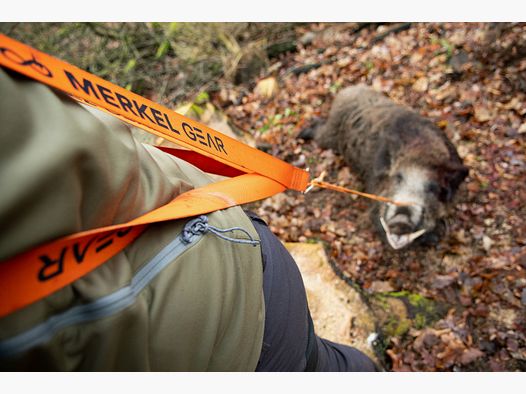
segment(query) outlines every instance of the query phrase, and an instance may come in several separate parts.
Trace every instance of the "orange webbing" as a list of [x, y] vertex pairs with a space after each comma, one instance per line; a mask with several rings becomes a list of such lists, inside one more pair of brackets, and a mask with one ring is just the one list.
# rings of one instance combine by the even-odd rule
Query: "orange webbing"
[[80, 278], [105, 262], [123, 249], [144, 231], [149, 223], [189, 217], [263, 199], [288, 189], [304, 191], [308, 183], [308, 173], [276, 158], [233, 139], [157, 104], [66, 63], [0, 34], [0, 65], [9, 68], [66, 93], [76, 100], [87, 103], [155, 134], [195, 151], [191, 152], [166, 148], [161, 148], [169, 153], [182, 158], [208, 172], [235, 177], [183, 193], [171, 202], [127, 223], [90, 230], [70, 235], [40, 246], [0, 263], [0, 318], [47, 296]]
[[55, 292], [95, 269], [119, 252], [142, 233], [150, 223], [199, 215], [269, 197], [285, 190], [284, 186], [275, 181], [257, 174], [245, 174], [183, 193], [171, 202], [146, 214], [126, 223], [85, 231], [61, 238], [50, 243], [40, 246], [0, 263], [0, 318]]
[[307, 172], [259, 150], [251, 147], [171, 110], [67, 63], [10, 38], [0, 34], [0, 65], [9, 68], [66, 93], [76, 100], [87, 103], [112, 114], [126, 121], [164, 138], [235, 168], [245, 173], [255, 173], [263, 175], [280, 183], [290, 190], [305, 191], [309, 178]]
[[[0, 263], [0, 317], [4, 316], [47, 296], [87, 274], [122, 250], [142, 233], [150, 223], [189, 217], [263, 199], [288, 189], [305, 191], [309, 183], [307, 172], [233, 139], [157, 104], [66, 63], [0, 34], [0, 64], [66, 93], [77, 100], [89, 104], [114, 115], [123, 120], [192, 150], [190, 151], [168, 148], [159, 148], [193, 164], [205, 171], [233, 178], [211, 184], [182, 194], [169, 203], [127, 223], [90, 230], [70, 235], [40, 246]], [[310, 184], [399, 204], [388, 199], [327, 184], [316, 178]]]

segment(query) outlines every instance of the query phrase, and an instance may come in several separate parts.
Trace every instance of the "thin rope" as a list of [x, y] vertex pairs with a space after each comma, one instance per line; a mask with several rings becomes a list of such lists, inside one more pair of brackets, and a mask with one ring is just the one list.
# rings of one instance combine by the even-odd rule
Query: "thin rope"
[[373, 194], [361, 192], [356, 190], [347, 188], [340, 186], [335, 185], [322, 181], [325, 175], [325, 171], [324, 170], [320, 176], [310, 181], [309, 185], [306, 190], [305, 193], [309, 191], [314, 187], [319, 187], [336, 191], [346, 193], [352, 194], [367, 198], [378, 201], [392, 204], [398, 206], [412, 206], [417, 204], [412, 203], [396, 201], [386, 197], [380, 196]]

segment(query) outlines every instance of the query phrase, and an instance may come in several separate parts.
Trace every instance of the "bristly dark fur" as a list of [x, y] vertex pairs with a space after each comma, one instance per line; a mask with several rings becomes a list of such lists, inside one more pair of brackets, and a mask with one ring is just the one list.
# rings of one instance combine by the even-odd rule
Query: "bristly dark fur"
[[[438, 186], [436, 199], [426, 197], [426, 213], [429, 217], [427, 240], [432, 234], [431, 224], [438, 231], [439, 222], [443, 219], [444, 205], [449, 203], [468, 172], [456, 150], [443, 131], [427, 119], [408, 108], [397, 104], [382, 94], [364, 85], [345, 88], [335, 98], [327, 122], [315, 130], [315, 139], [322, 148], [330, 148], [341, 155], [351, 168], [359, 174], [364, 181], [367, 192], [389, 196], [396, 193], [395, 174], [405, 167], [420, 168], [426, 175], [426, 182], [435, 182]], [[372, 212], [378, 212], [377, 206]]]

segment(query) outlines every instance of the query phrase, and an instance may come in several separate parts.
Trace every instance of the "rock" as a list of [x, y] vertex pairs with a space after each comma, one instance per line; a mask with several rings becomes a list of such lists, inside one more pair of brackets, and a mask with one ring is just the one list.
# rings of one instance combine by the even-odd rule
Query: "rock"
[[277, 80], [273, 77], [269, 77], [259, 81], [256, 85], [255, 90], [254, 88], [254, 93], [264, 98], [271, 98], [275, 96], [279, 89]]
[[331, 341], [352, 346], [363, 352], [377, 362], [376, 356], [372, 347], [372, 343], [367, 339], [375, 337], [375, 320], [369, 309], [362, 299], [359, 293], [337, 276], [329, 264], [322, 243], [311, 244], [307, 243], [284, 243], [286, 247], [294, 258], [300, 270], [306, 290], [310, 311], [313, 319], [316, 335]]

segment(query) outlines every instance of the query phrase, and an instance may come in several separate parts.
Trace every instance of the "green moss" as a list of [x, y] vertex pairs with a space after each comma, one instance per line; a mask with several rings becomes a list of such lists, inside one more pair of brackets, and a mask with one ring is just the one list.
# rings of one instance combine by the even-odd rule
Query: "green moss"
[[417, 314], [414, 319], [414, 322], [415, 328], [419, 329], [423, 328], [428, 324], [428, 320], [425, 315], [421, 314]]
[[[374, 295], [374, 303], [375, 307], [380, 314], [384, 316], [382, 325], [382, 329], [386, 336], [402, 336], [412, 327], [419, 329], [423, 328], [431, 324], [442, 316], [444, 312], [444, 308], [439, 304], [419, 294], [413, 293], [406, 291], [400, 291], [396, 292], [388, 292]], [[407, 313], [407, 317], [399, 316], [393, 311], [391, 306], [388, 301], [389, 298], [394, 298], [400, 300], [404, 305]]]
[[394, 337], [392, 336], [398, 337], [403, 336], [411, 327], [411, 321], [408, 319], [400, 319], [396, 316], [391, 316], [388, 320], [383, 327], [384, 334], [388, 337]]
[[387, 296], [398, 298], [404, 302], [407, 308], [409, 316], [415, 323], [415, 328], [423, 328], [439, 318], [441, 314], [440, 308], [438, 306], [435, 302], [421, 295], [404, 291], [394, 292], [386, 293]]

